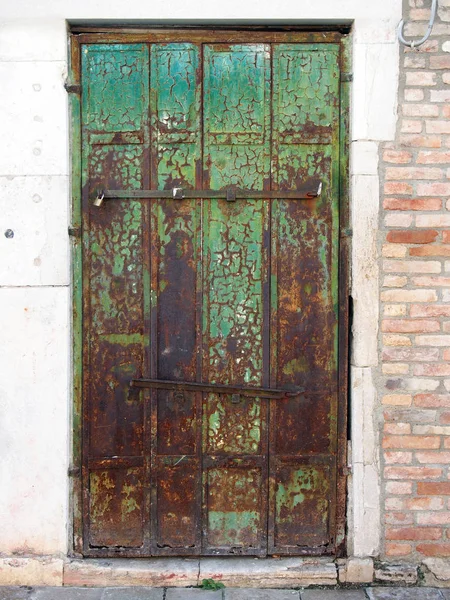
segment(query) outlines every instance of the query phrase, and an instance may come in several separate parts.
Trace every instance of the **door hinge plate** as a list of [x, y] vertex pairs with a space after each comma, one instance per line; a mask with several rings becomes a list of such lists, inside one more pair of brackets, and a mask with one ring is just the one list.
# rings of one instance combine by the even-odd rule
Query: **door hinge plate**
[[69, 226], [68, 229], [68, 234], [70, 237], [74, 237], [77, 238], [81, 237], [81, 227], [75, 227]]
[[69, 93], [80, 94], [81, 92], [81, 85], [79, 84], [74, 84], [69, 82], [65, 82], [64, 87], [68, 94]]

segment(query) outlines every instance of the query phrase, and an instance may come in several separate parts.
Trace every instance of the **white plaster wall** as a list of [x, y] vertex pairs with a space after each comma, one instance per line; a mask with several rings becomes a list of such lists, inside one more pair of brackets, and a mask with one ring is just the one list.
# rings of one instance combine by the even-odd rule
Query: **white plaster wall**
[[[146, 20], [223, 19], [321, 21], [354, 20], [354, 79], [352, 97], [352, 208], [355, 239], [352, 256], [353, 288], [355, 299], [354, 332], [355, 347], [352, 357], [353, 480], [351, 490], [350, 552], [360, 556], [376, 554], [379, 546], [379, 480], [377, 438], [372, 409], [376, 401], [372, 370], [377, 366], [378, 288], [375, 236], [378, 206], [378, 180], [376, 159], [379, 142], [395, 138], [398, 51], [394, 29], [401, 16], [401, 0], [324, 0], [314, 3], [309, 0], [285, 0], [274, 4], [273, 0], [229, 0], [225, 3], [202, 0], [157, 0], [151, 3], [140, 0], [39, 0], [4, 1], [0, 6], [0, 116], [3, 136], [0, 150], [0, 303], [4, 326], [1, 349], [0, 408], [0, 553], [58, 554], [67, 552], [69, 443], [70, 437], [70, 305], [68, 242], [68, 131], [67, 98], [62, 86], [67, 70], [67, 20], [120, 19]], [[6, 239], [4, 230], [12, 228], [15, 237]]]

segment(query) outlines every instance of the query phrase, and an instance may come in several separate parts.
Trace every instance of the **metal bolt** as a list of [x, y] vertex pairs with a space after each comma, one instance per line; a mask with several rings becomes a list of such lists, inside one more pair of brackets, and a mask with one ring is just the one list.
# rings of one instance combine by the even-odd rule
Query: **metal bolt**
[[7, 229], [4, 234], [6, 238], [10, 239], [14, 237], [14, 231], [10, 229]]

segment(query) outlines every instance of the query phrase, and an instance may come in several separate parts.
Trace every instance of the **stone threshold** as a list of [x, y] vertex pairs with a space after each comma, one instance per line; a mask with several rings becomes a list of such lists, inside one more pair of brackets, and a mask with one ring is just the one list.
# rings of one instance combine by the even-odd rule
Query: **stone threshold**
[[95, 559], [69, 560], [65, 562], [63, 573], [63, 586], [117, 587], [124, 586], [173, 587], [187, 587], [200, 585], [203, 579], [213, 579], [221, 582], [227, 587], [276, 588], [293, 588], [320, 585], [336, 585], [338, 581], [337, 565], [331, 559], [301, 558], [263, 558], [232, 557], [228, 558], [206, 558], [196, 559], [174, 558], [132, 559]]
[[213, 579], [221, 582], [227, 587], [256, 588], [281, 588], [285, 589], [370, 583], [398, 585], [414, 585], [418, 583], [448, 587], [450, 583], [450, 561], [439, 559], [427, 563], [423, 582], [418, 580], [418, 565], [385, 563], [374, 564], [373, 559], [352, 557], [341, 559], [310, 557], [264, 558], [240, 557], [201, 558], [103, 559], [62, 558], [38, 556], [0, 557], [0, 586], [11, 585], [87, 587], [190, 587], [202, 584], [203, 579]]

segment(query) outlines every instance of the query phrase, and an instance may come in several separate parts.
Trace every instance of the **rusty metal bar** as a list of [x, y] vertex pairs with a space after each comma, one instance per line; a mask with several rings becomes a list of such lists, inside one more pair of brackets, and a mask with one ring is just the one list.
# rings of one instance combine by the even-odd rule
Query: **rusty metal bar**
[[315, 189], [278, 191], [252, 190], [245, 190], [230, 188], [222, 190], [194, 190], [190, 189], [174, 188], [170, 190], [104, 190], [98, 191], [97, 196], [94, 200], [94, 206], [100, 206], [104, 200], [121, 199], [172, 199], [176, 200], [191, 199], [225, 199], [230, 202], [240, 199], [277, 199], [306, 200], [316, 198], [320, 196], [322, 189], [322, 184], [320, 181]]
[[197, 383], [181, 381], [173, 381], [153, 379], [133, 379], [130, 386], [139, 388], [164, 389], [200, 392], [219, 393], [252, 397], [275, 399], [283, 399], [300, 395], [306, 391], [303, 387], [295, 390], [286, 390], [240, 386], [234, 386], [215, 384]]

